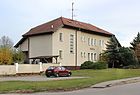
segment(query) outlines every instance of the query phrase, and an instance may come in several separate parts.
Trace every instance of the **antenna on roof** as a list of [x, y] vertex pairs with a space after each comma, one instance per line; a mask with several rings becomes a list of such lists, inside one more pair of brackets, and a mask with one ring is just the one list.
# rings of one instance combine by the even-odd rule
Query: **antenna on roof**
[[72, 2], [72, 20], [74, 20], [74, 2]]

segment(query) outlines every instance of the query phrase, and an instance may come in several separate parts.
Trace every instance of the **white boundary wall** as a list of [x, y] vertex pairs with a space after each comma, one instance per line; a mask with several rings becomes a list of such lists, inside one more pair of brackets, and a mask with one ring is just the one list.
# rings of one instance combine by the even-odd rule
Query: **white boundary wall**
[[50, 66], [60, 66], [59, 62], [58, 64], [54, 63], [44, 63], [44, 64], [40, 62], [39, 64], [21, 64], [15, 63], [15, 65], [0, 65], [0, 75], [14, 75], [18, 73], [39, 73], [44, 71]]

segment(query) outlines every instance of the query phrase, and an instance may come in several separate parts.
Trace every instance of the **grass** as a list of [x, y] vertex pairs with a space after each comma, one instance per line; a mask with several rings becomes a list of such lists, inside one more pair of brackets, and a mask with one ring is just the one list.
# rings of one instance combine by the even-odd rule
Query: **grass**
[[78, 89], [88, 87], [94, 84], [105, 81], [119, 79], [125, 78], [134, 77], [140, 76], [140, 69], [106, 69], [104, 70], [81, 70], [73, 71], [73, 76], [80, 76], [87, 77], [89, 78], [79, 79], [63, 80], [52, 81], [32, 82], [16, 81], [12, 81], [0, 82], [0, 93], [15, 92], [31, 92], [48, 91], [57, 91], [64, 90], [62, 91]]

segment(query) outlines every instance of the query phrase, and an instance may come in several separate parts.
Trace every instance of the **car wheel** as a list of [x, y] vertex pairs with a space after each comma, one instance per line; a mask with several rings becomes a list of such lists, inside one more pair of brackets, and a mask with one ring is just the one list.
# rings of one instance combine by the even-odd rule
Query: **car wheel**
[[59, 74], [57, 73], [55, 73], [55, 77], [59, 77]]
[[51, 76], [46, 74], [47, 77], [49, 77]]
[[71, 72], [69, 72], [67, 76], [69, 76], [67, 77], [71, 76]]

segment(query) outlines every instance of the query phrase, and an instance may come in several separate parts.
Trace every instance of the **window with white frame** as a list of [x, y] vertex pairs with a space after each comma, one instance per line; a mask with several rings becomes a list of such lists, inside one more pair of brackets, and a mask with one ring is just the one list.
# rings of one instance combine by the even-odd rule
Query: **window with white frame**
[[98, 60], [97, 59], [97, 55], [98, 54], [94, 53], [94, 61]]
[[96, 39], [94, 39], [94, 44], [96, 47]]
[[99, 40], [99, 46], [102, 46], [102, 40]]
[[59, 33], [59, 39], [62, 43], [63, 39], [63, 34], [61, 33]]
[[94, 39], [92, 37], [91, 42], [92, 47], [94, 44]]
[[91, 41], [89, 37], [88, 39], [88, 45], [90, 46], [91, 45]]
[[83, 52], [81, 52], [81, 56], [83, 59]]
[[84, 51], [84, 58], [86, 58], [86, 53]]
[[93, 53], [91, 53], [91, 61], [93, 61]]
[[104, 48], [104, 40], [102, 40], [102, 45]]
[[59, 50], [59, 58], [62, 59], [62, 50]]
[[70, 34], [70, 53], [74, 53], [74, 35], [72, 34]]

